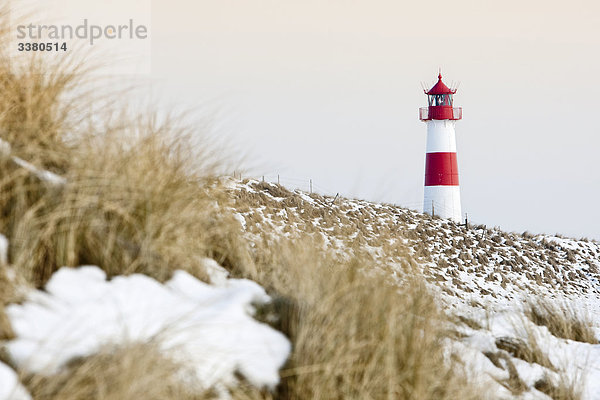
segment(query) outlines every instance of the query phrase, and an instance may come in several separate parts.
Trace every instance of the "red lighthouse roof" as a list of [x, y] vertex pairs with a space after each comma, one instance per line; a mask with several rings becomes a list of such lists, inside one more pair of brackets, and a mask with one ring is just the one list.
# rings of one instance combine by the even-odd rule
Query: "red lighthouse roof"
[[456, 93], [456, 89], [451, 89], [446, 86], [442, 81], [442, 76], [440, 72], [438, 76], [438, 81], [429, 91], [425, 92], [428, 95], [452, 94]]

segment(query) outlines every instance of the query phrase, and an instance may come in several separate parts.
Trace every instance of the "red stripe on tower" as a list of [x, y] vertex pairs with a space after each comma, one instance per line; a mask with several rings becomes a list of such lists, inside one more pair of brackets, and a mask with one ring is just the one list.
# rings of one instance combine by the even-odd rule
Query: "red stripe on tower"
[[455, 152], [438, 152], [434, 153], [427, 153], [426, 156], [425, 179], [425, 186], [436, 186], [441, 185], [458, 186], [459, 184], [457, 161], [457, 157]]

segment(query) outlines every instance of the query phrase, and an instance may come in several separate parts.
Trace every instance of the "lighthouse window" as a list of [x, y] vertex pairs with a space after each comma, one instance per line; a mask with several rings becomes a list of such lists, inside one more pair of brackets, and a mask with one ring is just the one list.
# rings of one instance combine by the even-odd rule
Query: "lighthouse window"
[[429, 106], [452, 106], [452, 95], [448, 94], [438, 94], [436, 95], [429, 95], [428, 98]]
[[439, 94], [437, 95], [430, 95], [429, 98], [429, 105], [432, 106], [444, 106], [449, 105], [451, 104], [449, 98], [449, 96], [444, 94]]

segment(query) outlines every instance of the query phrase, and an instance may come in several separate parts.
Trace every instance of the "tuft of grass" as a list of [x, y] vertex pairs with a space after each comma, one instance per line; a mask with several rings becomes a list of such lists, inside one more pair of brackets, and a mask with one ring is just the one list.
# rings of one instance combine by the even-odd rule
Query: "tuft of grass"
[[551, 370], [556, 370], [555, 366], [551, 362], [545, 349], [538, 341], [538, 336], [528, 321], [524, 318], [522, 318], [516, 330], [522, 332], [525, 338], [503, 337], [497, 338], [495, 341], [496, 346], [500, 349], [508, 352], [513, 356], [529, 363], [536, 363]]
[[21, 380], [36, 400], [77, 400], [94, 399], [99, 400], [144, 399], [152, 400], [167, 399], [211, 399], [210, 393], [201, 396], [195, 395], [188, 389], [181, 378], [179, 365], [162, 355], [158, 349], [150, 344], [133, 344], [122, 348], [105, 348], [97, 354], [80, 360], [73, 361], [69, 367], [59, 374], [50, 376], [40, 375], [23, 375]]
[[591, 320], [587, 314], [578, 309], [573, 305], [566, 302], [560, 303], [556, 303], [540, 298], [535, 298], [527, 301], [525, 308], [525, 314], [535, 325], [547, 327], [551, 334], [557, 337], [585, 343], [598, 344], [598, 340], [592, 327]]
[[535, 382], [534, 387], [539, 391], [545, 394], [554, 400], [581, 400], [583, 397], [583, 392], [584, 382], [581, 375], [569, 376], [565, 371], [559, 374], [557, 379], [552, 379], [549, 375], [545, 375], [539, 380]]
[[168, 279], [174, 269], [185, 269], [201, 279], [205, 279], [201, 261], [202, 256], [210, 256], [222, 262], [243, 263], [244, 244], [237, 242], [239, 225], [232, 217], [222, 213], [219, 201], [226, 201], [219, 188], [211, 188], [211, 170], [195, 172], [185, 135], [167, 126], [149, 125], [137, 128], [142, 132], [127, 139], [109, 135], [83, 144], [73, 153], [72, 164], [65, 176], [67, 184], [42, 197], [22, 215], [16, 224], [11, 247], [14, 262], [36, 286], [42, 286], [58, 267], [86, 264], [99, 265], [109, 276], [139, 272], [147, 274], [161, 281]]
[[481, 330], [482, 326], [479, 322], [472, 318], [462, 315], [457, 315], [456, 317], [457, 323], [461, 323], [474, 330]]
[[14, 338], [14, 333], [10, 324], [10, 322], [6, 314], [4, 305], [0, 305], [0, 342]]
[[506, 352], [502, 351], [496, 352], [485, 352], [484, 354], [497, 368], [506, 369], [509, 375], [508, 378], [502, 379], [497, 381], [514, 395], [519, 395], [528, 390], [528, 387], [519, 376], [518, 372], [511, 359]]
[[509, 353], [513, 356], [517, 358], [530, 363], [534, 363], [554, 369], [554, 367], [549, 360], [547, 356], [535, 340], [527, 341], [522, 339], [510, 337], [500, 337], [495, 340], [496, 347]]
[[[219, 189], [210, 190], [212, 176], [221, 164], [203, 131], [186, 127], [180, 118], [168, 116], [161, 119], [152, 111], [140, 116], [128, 116], [126, 112], [114, 113], [110, 107], [91, 116], [89, 104], [109, 103], [86, 89], [89, 77], [87, 64], [78, 62], [77, 56], [64, 57], [64, 61], [51, 64], [42, 58], [33, 56], [18, 63], [11, 61], [6, 53], [0, 53], [0, 148], [0, 231], [10, 239], [10, 260], [32, 285], [41, 287], [56, 269], [65, 265], [96, 264], [110, 275], [142, 272], [161, 280], [167, 279], [173, 269], [186, 269], [201, 279], [205, 278], [199, 259], [209, 255], [224, 263], [244, 263], [244, 245], [236, 242], [238, 226], [233, 219], [223, 215], [218, 203], [225, 198]], [[66, 183], [51, 184], [41, 176], [50, 172], [64, 178]], [[2, 7], [0, 15], [1, 26], [8, 26], [9, 10]], [[8, 30], [0, 29], [0, 42], [8, 41]], [[23, 166], [23, 161], [44, 173], [38, 174]]]
[[392, 285], [381, 275], [374, 273], [369, 259], [356, 258], [341, 260], [319, 249], [313, 239], [307, 237], [293, 241], [268, 241], [256, 251], [256, 272], [247, 276], [288, 299], [277, 308], [285, 323], [287, 333], [293, 343], [293, 353], [281, 373], [282, 383], [276, 398], [286, 399], [383, 398], [406, 399], [469, 399], [482, 398], [483, 391], [467, 379], [458, 360], [444, 353], [447, 331], [442, 329], [448, 321], [419, 277], [407, 278], [401, 288]]
[[[5, 306], [9, 303], [21, 301], [23, 298], [23, 294], [24, 290], [27, 286], [27, 282], [18, 271], [5, 264], [3, 259], [0, 263], [0, 345], [3, 341], [12, 339], [15, 336], [5, 311]], [[0, 348], [0, 359], [2, 359], [2, 353]]]

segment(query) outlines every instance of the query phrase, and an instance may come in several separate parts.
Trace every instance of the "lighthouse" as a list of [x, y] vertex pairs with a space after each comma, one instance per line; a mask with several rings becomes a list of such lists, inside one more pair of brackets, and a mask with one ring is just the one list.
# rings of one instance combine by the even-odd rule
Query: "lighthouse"
[[457, 91], [448, 87], [442, 82], [442, 76], [440, 71], [437, 82], [429, 91], [424, 90], [428, 98], [428, 107], [419, 108], [420, 120], [427, 124], [424, 200], [423, 209], [424, 213], [450, 219], [456, 222], [461, 222], [461, 208], [455, 133], [455, 121], [462, 119], [462, 108], [453, 106], [453, 96]]

